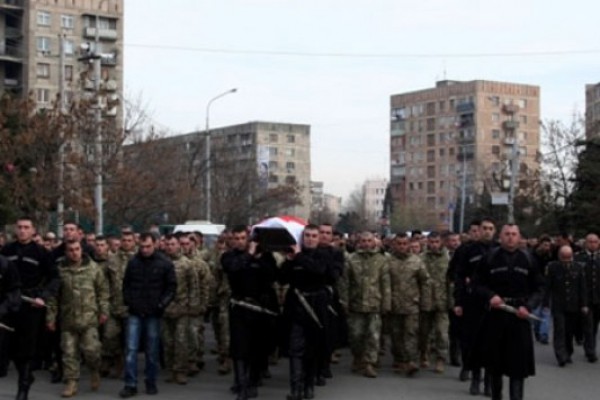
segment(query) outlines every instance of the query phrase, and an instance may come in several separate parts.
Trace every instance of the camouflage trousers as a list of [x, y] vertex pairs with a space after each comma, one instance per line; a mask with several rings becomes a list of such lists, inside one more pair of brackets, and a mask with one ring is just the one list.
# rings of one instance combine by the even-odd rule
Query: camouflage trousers
[[126, 319], [118, 318], [111, 315], [108, 319], [104, 326], [104, 331], [102, 343], [102, 357], [108, 359], [113, 359], [124, 354], [124, 335]]
[[188, 317], [182, 317], [178, 318], [163, 318], [161, 326], [161, 334], [166, 368], [171, 371], [187, 373], [188, 369], [189, 347], [188, 337], [190, 321]]
[[91, 370], [96, 371], [100, 369], [101, 358], [100, 354], [101, 350], [101, 344], [99, 340], [98, 327], [91, 327], [80, 330], [63, 330], [61, 333], [61, 343], [64, 380], [78, 380], [80, 376], [80, 368], [81, 362], [80, 355], [83, 354], [85, 362]]
[[219, 301], [217, 310], [211, 314], [211, 322], [216, 340], [218, 353], [221, 358], [229, 358], [229, 346], [230, 342], [229, 329], [228, 306], [228, 301]]
[[382, 325], [382, 319], [380, 314], [376, 313], [350, 313], [348, 317], [348, 331], [350, 348], [354, 358], [368, 364], [377, 364], [380, 341]]
[[195, 364], [203, 360], [205, 343], [204, 334], [205, 328], [203, 320], [203, 316], [195, 316], [189, 317], [188, 334], [188, 351], [187, 359], [190, 364]]
[[419, 349], [421, 354], [421, 358], [425, 360], [431, 355], [433, 361], [446, 361], [448, 354], [448, 333], [449, 321], [447, 311], [432, 311], [430, 312], [421, 312], [420, 317], [419, 340]]
[[391, 339], [391, 347], [394, 363], [399, 363], [418, 362], [418, 343], [419, 321], [419, 314], [394, 314], [389, 316]]

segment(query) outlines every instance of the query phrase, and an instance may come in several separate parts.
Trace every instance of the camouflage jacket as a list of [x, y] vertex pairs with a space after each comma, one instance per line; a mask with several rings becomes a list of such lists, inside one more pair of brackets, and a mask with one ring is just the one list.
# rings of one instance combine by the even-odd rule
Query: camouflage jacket
[[60, 261], [59, 268], [61, 284], [58, 296], [49, 301], [46, 318], [48, 323], [55, 323], [57, 315], [60, 314], [61, 330], [79, 330], [92, 327], [97, 327], [99, 323], [99, 316], [109, 314], [109, 288], [104, 274], [100, 266], [85, 255], [82, 261], [79, 265], [72, 264], [64, 258]]
[[124, 318], [128, 316], [127, 308], [124, 304], [123, 299], [123, 291], [122, 289], [125, 270], [130, 259], [135, 255], [135, 251], [127, 252], [120, 249], [117, 253], [110, 255], [105, 269], [108, 282], [110, 294], [110, 314], [119, 318]]
[[450, 281], [447, 275], [449, 260], [448, 253], [444, 251], [437, 253], [426, 251], [421, 257], [427, 269], [431, 282], [431, 311], [446, 311], [452, 309], [453, 303], [451, 293]]
[[195, 274], [199, 289], [198, 290], [198, 302], [191, 308], [190, 313], [193, 316], [198, 316], [205, 313], [208, 306], [210, 291], [213, 279], [209, 264], [205, 262], [201, 253], [197, 252], [192, 254], [192, 256], [186, 256], [190, 263], [192, 270]]
[[343, 304], [346, 305], [349, 312], [360, 313], [386, 313], [390, 311], [391, 307], [391, 293], [389, 267], [390, 256], [377, 251], [359, 250], [346, 258], [345, 272], [340, 280], [339, 287], [340, 299]]
[[175, 269], [175, 274], [177, 285], [175, 296], [165, 310], [164, 318], [178, 318], [190, 315], [198, 312], [200, 299], [199, 294], [199, 286], [198, 277], [194, 270], [192, 263], [187, 257], [180, 254], [174, 257], [170, 257]]
[[431, 308], [431, 285], [429, 275], [423, 261], [417, 256], [412, 254], [408, 255], [391, 255], [390, 260], [391, 298], [391, 314], [415, 314], [421, 311], [429, 311]]

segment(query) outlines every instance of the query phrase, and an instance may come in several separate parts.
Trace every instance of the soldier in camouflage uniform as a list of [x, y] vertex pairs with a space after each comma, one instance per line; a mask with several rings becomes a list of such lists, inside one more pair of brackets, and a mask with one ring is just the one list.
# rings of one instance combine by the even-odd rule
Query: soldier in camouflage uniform
[[348, 319], [350, 347], [354, 358], [352, 369], [354, 373], [362, 369], [364, 376], [373, 378], [377, 376], [375, 367], [377, 363], [382, 325], [382, 315], [390, 312], [391, 302], [391, 294], [389, 268], [389, 256], [379, 251], [377, 247], [374, 235], [370, 232], [365, 232], [359, 237], [358, 250], [347, 258], [345, 272], [340, 282], [340, 298], [349, 315]]
[[212, 279], [210, 268], [203, 258], [202, 254], [193, 246], [189, 234], [184, 234], [179, 236], [179, 243], [184, 255], [189, 261], [192, 268], [196, 275], [199, 288], [199, 297], [198, 304], [190, 312], [188, 328], [188, 372], [191, 376], [197, 374], [204, 366], [203, 356], [204, 354], [204, 332], [203, 315], [206, 311], [208, 303], [210, 287]]
[[435, 372], [443, 373], [448, 350], [448, 311], [452, 309], [452, 305], [450, 293], [450, 283], [447, 274], [449, 259], [447, 252], [442, 250], [441, 236], [436, 232], [431, 232], [428, 237], [428, 250], [421, 256], [431, 280], [431, 311], [422, 311], [420, 316], [419, 348], [421, 355], [421, 367], [426, 369], [429, 365], [429, 354], [435, 361]]
[[408, 376], [412, 376], [419, 370], [418, 361], [418, 345], [419, 313], [431, 310], [431, 287], [429, 275], [425, 266], [420, 257], [410, 253], [409, 249], [410, 243], [406, 233], [400, 233], [392, 240], [392, 256], [390, 260], [391, 302], [390, 328], [391, 332], [392, 351], [394, 362], [394, 367], [399, 373], [406, 372]]
[[123, 302], [122, 285], [125, 271], [128, 261], [135, 255], [136, 249], [135, 238], [133, 232], [125, 231], [122, 235], [120, 242], [121, 246], [118, 252], [110, 256], [105, 270], [110, 292], [110, 313], [109, 318], [104, 328], [104, 334], [102, 346], [102, 356], [103, 360], [101, 372], [106, 377], [110, 372], [110, 368], [114, 365], [114, 372], [113, 377], [120, 378], [123, 372], [124, 358], [124, 342], [125, 324], [128, 315], [127, 308]]
[[103, 272], [99, 266], [87, 256], [83, 256], [81, 244], [77, 241], [67, 242], [65, 258], [61, 259], [59, 270], [61, 281], [61, 286], [58, 296], [50, 302], [47, 315], [48, 328], [52, 331], [56, 329], [56, 323], [57, 313], [60, 312], [61, 346], [63, 354], [64, 377], [66, 385], [62, 393], [62, 397], [73, 397], [78, 391], [77, 385], [80, 375], [80, 353], [82, 353], [91, 371], [91, 390], [97, 390], [100, 384], [100, 357], [101, 345], [98, 335], [98, 327], [107, 321], [109, 310], [108, 298], [109, 294], [108, 286]]
[[182, 384], [187, 384], [189, 348], [188, 344], [189, 322], [190, 316], [199, 314], [199, 306], [200, 302], [198, 277], [189, 259], [182, 255], [178, 239], [172, 235], [167, 235], [165, 243], [165, 249], [175, 268], [175, 274], [177, 282], [176, 296], [166, 309], [163, 316], [162, 335], [166, 366], [171, 373], [167, 381]]

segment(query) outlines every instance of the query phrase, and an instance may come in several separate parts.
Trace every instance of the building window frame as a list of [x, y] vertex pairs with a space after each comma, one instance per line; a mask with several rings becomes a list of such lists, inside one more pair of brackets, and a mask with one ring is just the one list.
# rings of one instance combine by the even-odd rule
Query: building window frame
[[52, 19], [51, 14], [50, 12], [41, 10], [37, 12], [37, 25], [40, 26], [51, 26]]

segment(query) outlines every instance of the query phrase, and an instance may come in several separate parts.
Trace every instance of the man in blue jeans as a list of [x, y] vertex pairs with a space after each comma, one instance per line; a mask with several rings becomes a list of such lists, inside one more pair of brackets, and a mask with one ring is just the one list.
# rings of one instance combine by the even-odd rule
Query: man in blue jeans
[[159, 353], [160, 319], [165, 309], [173, 299], [176, 291], [176, 280], [173, 263], [157, 251], [157, 245], [155, 237], [150, 233], [144, 233], [140, 235], [139, 251], [128, 263], [125, 271], [123, 283], [123, 294], [124, 304], [128, 307], [129, 315], [127, 321], [126, 342], [125, 387], [119, 392], [120, 397], [125, 398], [131, 397], [137, 394], [137, 355], [142, 331], [145, 335], [145, 379], [146, 393], [151, 395], [158, 394], [156, 380], [159, 367]]

